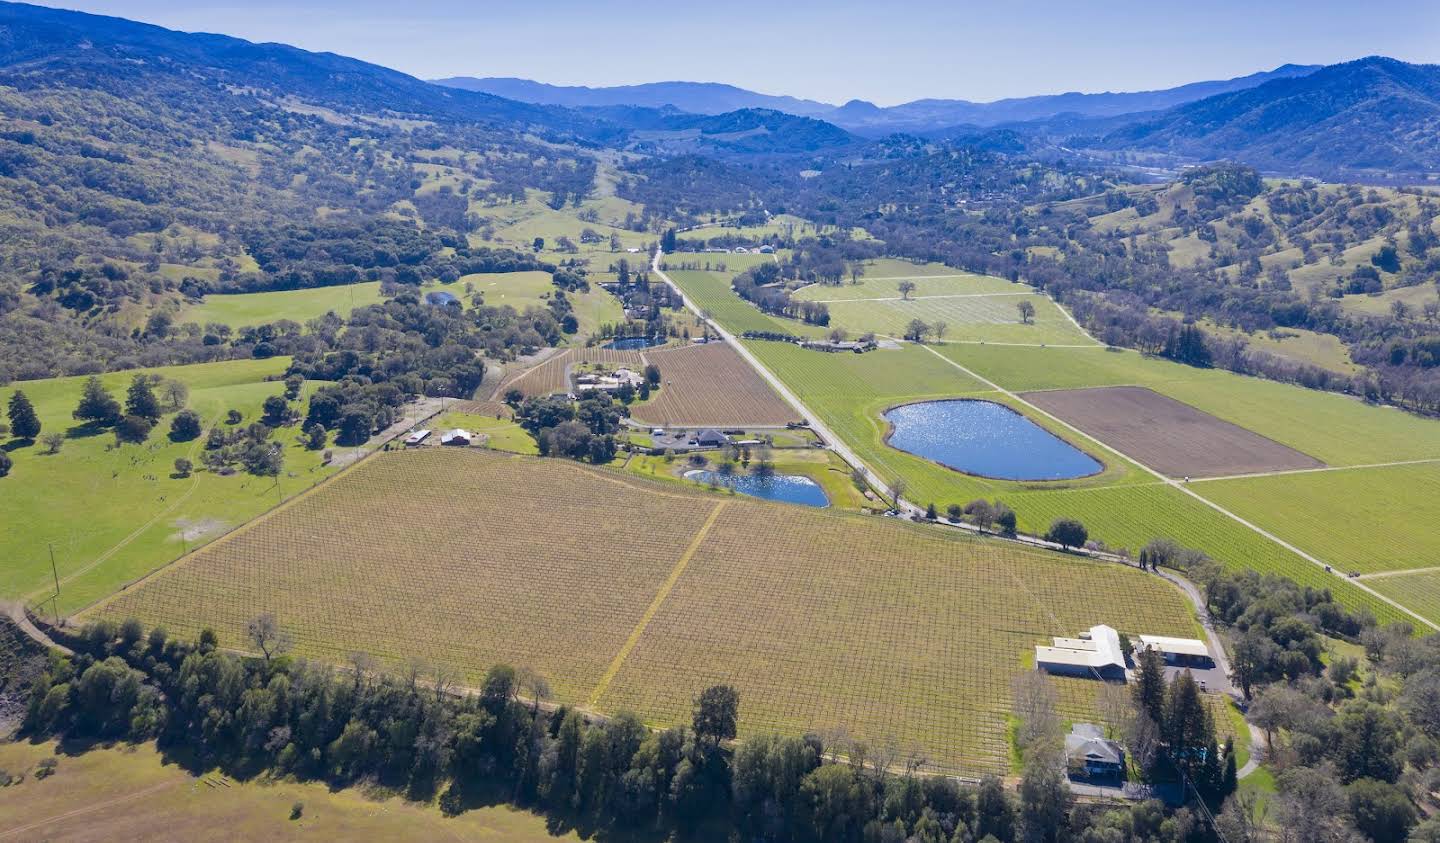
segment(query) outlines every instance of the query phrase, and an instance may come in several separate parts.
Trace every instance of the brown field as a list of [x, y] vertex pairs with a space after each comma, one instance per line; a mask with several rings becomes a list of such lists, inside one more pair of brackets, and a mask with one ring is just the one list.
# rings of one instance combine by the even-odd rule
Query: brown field
[[1323, 467], [1323, 462], [1249, 430], [1142, 387], [1119, 386], [1024, 393], [1025, 400], [1075, 426], [1088, 435], [1134, 459], [1172, 477], [1210, 477]]
[[243, 647], [246, 620], [272, 611], [295, 639], [297, 654], [339, 662], [361, 649], [394, 666], [416, 657], [454, 669], [471, 685], [496, 661], [531, 667], [549, 678], [557, 700], [608, 712], [630, 707], [655, 725], [686, 722], [693, 695], [716, 681], [734, 684], [741, 693], [741, 733], [841, 728], [866, 741], [921, 748], [939, 770], [1004, 771], [1008, 763], [1006, 728], [1011, 683], [1035, 643], [1104, 622], [1131, 633], [1195, 634], [1191, 608], [1170, 584], [1130, 568], [1034, 550], [941, 529], [682, 490], [575, 463], [436, 448], [381, 456], [93, 608], [88, 616], [133, 617], [188, 637], [211, 625], [225, 645]]
[[715, 426], [719, 427], [780, 426], [799, 419], [799, 415], [727, 343], [710, 344], [647, 352], [647, 360], [661, 369], [663, 386], [654, 399], [633, 409], [633, 415], [639, 420], [658, 425]]
[[608, 349], [598, 346], [579, 349], [573, 352], [572, 361], [578, 363], [602, 364], [608, 366], [622, 366], [638, 371], [645, 365], [644, 352], [633, 350]]

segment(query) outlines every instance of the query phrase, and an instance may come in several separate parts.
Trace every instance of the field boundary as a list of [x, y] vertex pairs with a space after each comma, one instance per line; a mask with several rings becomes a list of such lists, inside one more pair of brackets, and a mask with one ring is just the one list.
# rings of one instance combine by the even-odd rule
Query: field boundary
[[668, 598], [674, 587], [729, 502], [723, 500], [716, 503], [705, 521], [697, 531], [644, 612], [626, 640], [589, 696], [586, 704], [587, 708], [594, 708], [607, 690], [655, 616]]
[[1372, 579], [1391, 578], [1440, 572], [1440, 566], [1432, 566], [1427, 567], [1376, 572], [1358, 575], [1353, 579], [1362, 579], [1360, 580]]

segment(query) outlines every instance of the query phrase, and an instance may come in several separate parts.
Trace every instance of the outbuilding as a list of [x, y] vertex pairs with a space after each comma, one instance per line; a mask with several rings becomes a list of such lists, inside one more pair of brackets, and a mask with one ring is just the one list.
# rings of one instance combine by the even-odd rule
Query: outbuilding
[[1144, 649], [1152, 649], [1161, 653], [1166, 664], [1171, 666], [1207, 669], [1215, 667], [1215, 663], [1205, 643], [1199, 640], [1150, 635], [1139, 635], [1140, 647]]
[[1052, 646], [1039, 646], [1035, 648], [1037, 669], [1053, 674], [1122, 682], [1126, 681], [1126, 662], [1117, 631], [1106, 625], [1098, 625], [1076, 638], [1054, 637]]
[[702, 447], [723, 447], [729, 443], [729, 437], [719, 431], [712, 429], [705, 429], [697, 433], [694, 440], [697, 446]]
[[409, 446], [419, 445], [423, 442], [431, 435], [432, 431], [428, 429], [421, 429], [413, 432], [405, 438], [404, 443]]
[[462, 429], [453, 429], [442, 435], [441, 440], [441, 444], [447, 446], [468, 447], [471, 443], [474, 437], [470, 432]]

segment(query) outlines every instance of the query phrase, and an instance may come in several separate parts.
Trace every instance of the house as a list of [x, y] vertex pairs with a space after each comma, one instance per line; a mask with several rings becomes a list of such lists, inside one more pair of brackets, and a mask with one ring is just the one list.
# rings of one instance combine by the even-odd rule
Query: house
[[1126, 681], [1126, 662], [1117, 631], [1106, 625], [1098, 625], [1076, 638], [1054, 637], [1052, 646], [1036, 646], [1036, 668], [1051, 674], [1122, 682]]
[[1205, 643], [1199, 640], [1149, 635], [1139, 635], [1141, 649], [1152, 649], [1161, 653], [1167, 666], [1192, 667], [1207, 669], [1215, 667], [1215, 663]]
[[694, 439], [695, 444], [700, 447], [724, 447], [730, 441], [728, 436], [714, 429], [705, 429], [697, 433]]
[[443, 307], [452, 305], [456, 306], [460, 305], [460, 300], [452, 293], [445, 291], [433, 291], [427, 293], [425, 297], [426, 304]]
[[441, 440], [441, 444], [447, 446], [468, 447], [471, 443], [474, 437], [470, 432], [462, 429], [453, 429], [442, 435]]
[[432, 431], [428, 429], [424, 429], [415, 431], [405, 438], [404, 444], [410, 446], [419, 445], [429, 437]]
[[1119, 744], [1105, 738], [1103, 732], [1098, 726], [1088, 723], [1076, 723], [1065, 739], [1066, 762], [1071, 776], [1090, 779], [1095, 778], [1124, 779], [1125, 775], [1125, 752]]
[[626, 385], [638, 390], [645, 379], [643, 375], [627, 368], [621, 367], [610, 373], [601, 373], [583, 374], [575, 376], [575, 389], [577, 393], [598, 391], [609, 392], [614, 392]]
[[877, 347], [873, 341], [808, 340], [801, 343], [802, 348], [827, 352], [842, 352], [863, 353]]
[[775, 250], [773, 246], [767, 244], [762, 246], [757, 250], [761, 254], [773, 254]]

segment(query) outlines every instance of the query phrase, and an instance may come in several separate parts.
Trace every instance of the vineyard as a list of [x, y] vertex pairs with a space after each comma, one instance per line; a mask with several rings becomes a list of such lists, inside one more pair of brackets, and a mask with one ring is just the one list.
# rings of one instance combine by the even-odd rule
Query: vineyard
[[1216, 481], [1196, 485], [1195, 490], [1346, 572], [1366, 573], [1434, 566], [1440, 558], [1440, 537], [1432, 527], [1440, 521], [1440, 463], [1417, 464]]
[[1373, 588], [1378, 592], [1405, 605], [1433, 622], [1440, 623], [1440, 571], [1432, 569], [1424, 572], [1380, 576], [1364, 579], [1365, 584]]
[[[1091, 539], [1099, 539], [1113, 548], [1127, 548], [1133, 556], [1151, 538], [1168, 537], [1187, 547], [1199, 549], [1230, 568], [1247, 568], [1288, 577], [1305, 586], [1330, 589], [1341, 603], [1354, 608], [1366, 608], [1383, 622], [1403, 618], [1398, 611], [1198, 501], [1163, 483], [1106, 488], [1006, 493], [1002, 499], [1017, 511], [1021, 532], [1043, 533], [1056, 517], [1075, 517], [1088, 527]], [[1211, 485], [1196, 486], [1202, 494]]]
[[498, 398], [511, 389], [518, 389], [526, 397], [539, 397], [566, 390], [568, 386], [566, 375], [569, 367], [575, 360], [575, 349], [563, 349], [552, 355], [537, 365], [508, 376], [496, 390], [494, 397]]
[[659, 368], [663, 386], [650, 401], [632, 408], [632, 416], [649, 424], [730, 427], [757, 426], [781, 426], [800, 417], [733, 348], [721, 341], [702, 345], [646, 352], [646, 360]]
[[[942, 340], [1028, 344], [1093, 344], [1065, 316], [1053, 301], [1025, 287], [1025, 292], [984, 295], [969, 293], [940, 297], [893, 298], [829, 302], [831, 324], [849, 329], [852, 333], [873, 332], [894, 337], [904, 336], [911, 321], [918, 319], [930, 324], [942, 322], [947, 326]], [[1022, 323], [1017, 307], [1020, 302], [1028, 302], [1036, 308], [1032, 324]]]
[[823, 336], [827, 330], [795, 320], [772, 317], [737, 296], [731, 288], [731, 275], [700, 270], [671, 270], [666, 273], [702, 311], [736, 334], [749, 332], [776, 333], [804, 336]]
[[692, 696], [711, 682], [732, 682], [742, 694], [742, 732], [841, 728], [878, 746], [889, 741], [922, 749], [936, 766], [979, 772], [1005, 770], [1010, 683], [1036, 642], [1103, 622], [1129, 632], [1193, 635], [1189, 604], [1169, 584], [1136, 571], [870, 517], [843, 515], [706, 495], [569, 463], [438, 448], [385, 455], [129, 589], [88, 613], [112, 618], [135, 617], [187, 637], [213, 626], [225, 646], [245, 646], [244, 623], [259, 612], [273, 612], [295, 639], [297, 654], [340, 662], [361, 647], [392, 667], [415, 657], [453, 669], [470, 684], [496, 661], [533, 668], [548, 678], [558, 702], [595, 703], [602, 712], [630, 707], [655, 724], [686, 721]]

